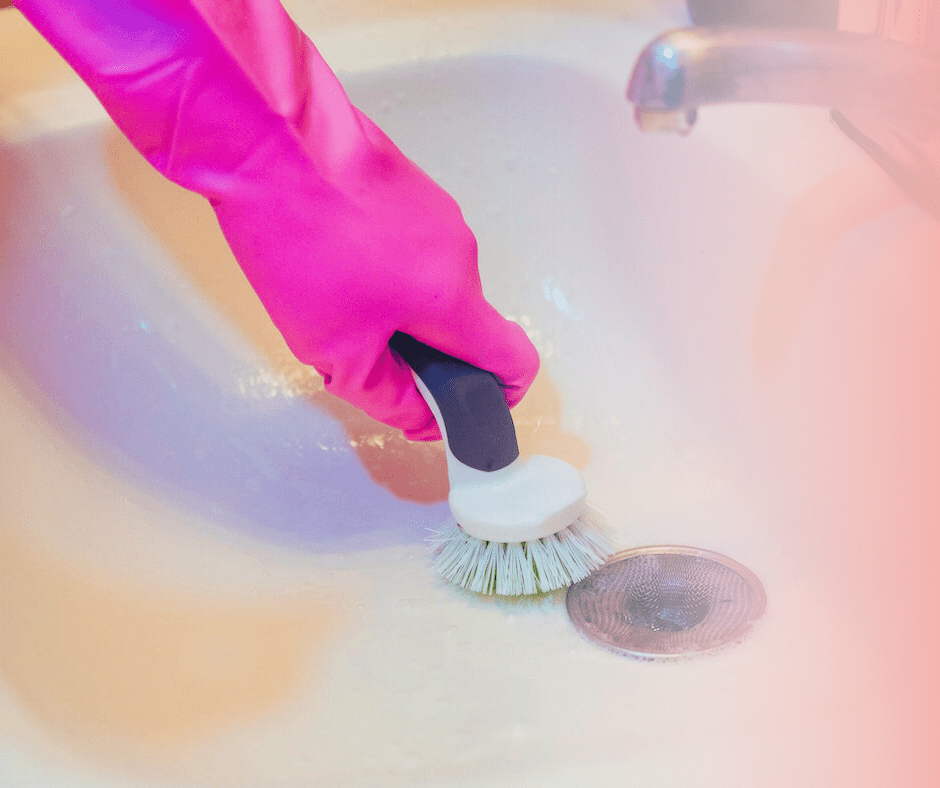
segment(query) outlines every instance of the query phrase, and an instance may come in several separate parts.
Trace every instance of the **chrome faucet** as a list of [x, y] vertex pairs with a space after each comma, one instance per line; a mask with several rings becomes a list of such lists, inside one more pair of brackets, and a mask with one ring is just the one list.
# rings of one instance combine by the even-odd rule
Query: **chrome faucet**
[[635, 118], [641, 130], [688, 133], [694, 125], [699, 106], [722, 103], [763, 102], [825, 106], [831, 109], [833, 120], [854, 141], [862, 147], [912, 196], [940, 220], [940, 0], [841, 0], [838, 31], [764, 29], [732, 27], [702, 27], [670, 31], [656, 38], [641, 53], [630, 80], [626, 96], [635, 106]]

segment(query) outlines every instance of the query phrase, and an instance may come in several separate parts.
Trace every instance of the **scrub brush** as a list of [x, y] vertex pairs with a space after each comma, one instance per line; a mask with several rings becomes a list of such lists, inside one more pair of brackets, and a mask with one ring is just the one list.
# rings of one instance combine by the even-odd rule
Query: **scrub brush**
[[587, 505], [585, 485], [578, 469], [560, 459], [541, 455], [520, 459], [514, 425], [499, 382], [493, 374], [438, 351], [398, 331], [389, 345], [411, 367], [417, 386], [435, 416], [444, 439], [450, 488], [449, 505], [455, 521], [444, 525], [431, 539], [436, 548], [435, 569], [446, 579], [476, 593], [515, 596], [547, 592], [574, 584], [604, 563], [613, 550], [603, 519]]

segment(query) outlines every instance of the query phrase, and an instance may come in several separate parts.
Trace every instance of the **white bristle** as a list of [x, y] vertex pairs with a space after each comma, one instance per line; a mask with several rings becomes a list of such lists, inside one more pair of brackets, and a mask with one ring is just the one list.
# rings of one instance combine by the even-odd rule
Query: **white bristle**
[[507, 543], [485, 541], [467, 534], [455, 522], [450, 521], [433, 534], [430, 540], [437, 550], [434, 567], [445, 579], [477, 593], [516, 596], [547, 592], [566, 587], [583, 579], [605, 562], [612, 552], [612, 544], [602, 517], [589, 507], [574, 523], [556, 534], [529, 542]]

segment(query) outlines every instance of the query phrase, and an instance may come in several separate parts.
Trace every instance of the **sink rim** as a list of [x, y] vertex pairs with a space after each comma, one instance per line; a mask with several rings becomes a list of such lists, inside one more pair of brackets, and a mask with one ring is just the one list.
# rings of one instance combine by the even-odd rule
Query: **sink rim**
[[[341, 80], [345, 76], [440, 60], [472, 56], [507, 55], [544, 60], [586, 72], [613, 84], [622, 94], [634, 61], [647, 40], [663, 29], [676, 23], [664, 15], [640, 20], [625, 20], [569, 13], [532, 10], [485, 10], [419, 16], [389, 21], [346, 24], [317, 29], [316, 14], [305, 7], [291, 10], [296, 21], [304, 29]], [[89, 88], [73, 72], [69, 78], [11, 96], [0, 96], [0, 141], [15, 144], [34, 138], [109, 121], [108, 115]]]

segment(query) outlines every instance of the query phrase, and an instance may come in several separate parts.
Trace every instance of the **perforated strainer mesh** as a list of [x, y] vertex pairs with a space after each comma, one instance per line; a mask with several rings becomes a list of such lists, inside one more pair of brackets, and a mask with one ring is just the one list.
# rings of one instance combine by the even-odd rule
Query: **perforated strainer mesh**
[[572, 586], [567, 593], [567, 609], [575, 625], [588, 637], [618, 652], [649, 659], [672, 658], [710, 651], [744, 638], [765, 609], [766, 597], [760, 581], [748, 570], [725, 556], [694, 548], [667, 546], [640, 548], [620, 553], [586, 579]]

